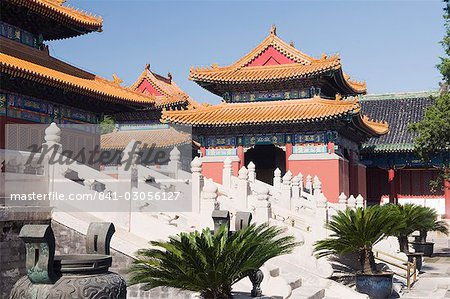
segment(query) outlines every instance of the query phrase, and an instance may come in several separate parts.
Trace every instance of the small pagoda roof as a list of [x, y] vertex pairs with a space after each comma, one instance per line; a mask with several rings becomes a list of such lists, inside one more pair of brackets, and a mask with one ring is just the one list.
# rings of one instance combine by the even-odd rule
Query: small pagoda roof
[[357, 98], [351, 99], [339, 99], [335, 100], [325, 99], [316, 96], [308, 99], [272, 101], [262, 102], [232, 103], [224, 103], [212, 106], [200, 108], [193, 111], [163, 111], [162, 120], [172, 123], [190, 125], [197, 127], [218, 127], [252, 125], [275, 124], [287, 124], [311, 122], [318, 122], [333, 119], [339, 119], [348, 116], [356, 116], [360, 126], [366, 130], [372, 136], [376, 136], [384, 134], [388, 132], [388, 127], [387, 123], [378, 122], [370, 119], [360, 114], [360, 106]]
[[392, 93], [368, 95], [361, 97], [362, 112], [374, 118], [383, 120], [389, 122], [389, 133], [379, 138], [370, 139], [362, 145], [362, 152], [366, 154], [403, 153], [414, 152], [414, 139], [418, 135], [407, 128], [410, 124], [418, 122], [423, 119], [426, 108], [434, 104], [435, 98], [439, 95], [438, 91], [424, 91], [420, 92]]
[[[190, 108], [196, 108], [200, 105], [196, 101], [191, 98], [182, 90], [178, 86], [172, 78], [172, 76], [169, 72], [167, 78], [150, 70], [150, 66], [148, 63], [138, 78], [130, 87], [132, 90], [143, 93], [148, 96], [154, 99], [156, 107], [171, 107], [179, 105], [185, 105]], [[143, 85], [144, 81], [151, 85], [151, 89], [150, 89]]]
[[186, 132], [178, 131], [171, 127], [163, 128], [141, 129], [131, 130], [115, 131], [107, 134], [101, 135], [101, 150], [122, 150], [133, 140], [141, 142], [142, 146], [147, 145], [149, 148], [153, 145], [158, 148], [169, 148], [180, 145], [189, 144], [192, 142], [192, 136]]
[[2, 44], [2, 53], [0, 53], [0, 71], [11, 76], [21, 78], [44, 85], [62, 89], [94, 98], [104, 101], [121, 104], [132, 105], [143, 107], [150, 107], [154, 106], [155, 101], [151, 98], [128, 88], [120, 86], [121, 80], [117, 77], [113, 80], [109, 80], [72, 66], [48, 55], [48, 52], [29, 47], [1, 38]]
[[[52, 40], [72, 37], [95, 31], [102, 32], [103, 21], [101, 17], [90, 14], [77, 8], [64, 5], [65, 0], [4, 0], [2, 3], [2, 14], [6, 14], [9, 9], [5, 9], [8, 4], [15, 6], [33, 13], [41, 18], [39, 22], [35, 19], [30, 24], [26, 23], [25, 25], [31, 28], [34, 27], [33, 32], [42, 34], [45, 40]], [[21, 19], [29, 18], [29, 12], [20, 16]], [[38, 22], [47, 23], [42, 26]], [[7, 16], [10, 18], [14, 18], [14, 16]], [[21, 21], [27, 22], [26, 19]], [[44, 22], [43, 20], [49, 20]]]
[[[208, 89], [208, 84], [243, 84], [266, 83], [276, 82], [286, 80], [295, 80], [323, 75], [332, 72], [336, 73], [341, 83], [349, 94], [357, 94], [366, 93], [366, 83], [350, 80], [350, 77], [342, 71], [342, 67], [339, 55], [328, 56], [323, 54], [321, 58], [314, 58], [296, 49], [292, 44], [288, 44], [279, 38], [276, 34], [276, 28], [272, 27], [270, 34], [262, 42], [246, 55], [231, 65], [222, 67], [215, 65], [205, 68], [201, 67], [191, 68], [189, 78]], [[282, 62], [278, 61], [269, 55], [266, 55], [267, 60], [259, 63], [255, 66], [254, 62], [264, 55], [269, 50], [275, 51]], [[214, 88], [210, 91], [215, 92]]]

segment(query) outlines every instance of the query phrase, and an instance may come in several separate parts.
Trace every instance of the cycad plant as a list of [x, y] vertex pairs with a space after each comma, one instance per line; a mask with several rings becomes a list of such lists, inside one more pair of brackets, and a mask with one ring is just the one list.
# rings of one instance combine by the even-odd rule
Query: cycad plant
[[315, 252], [318, 257], [326, 256], [331, 254], [342, 255], [353, 253], [358, 253], [360, 263], [364, 273], [368, 274], [372, 274], [376, 273], [376, 265], [372, 249], [375, 244], [393, 231], [399, 230], [405, 225], [397, 213], [386, 213], [385, 207], [375, 206], [365, 208], [349, 209], [343, 211], [339, 211], [337, 215], [332, 216], [331, 221], [325, 225], [332, 233], [329, 238], [315, 242]]
[[205, 228], [201, 233], [197, 231], [188, 233], [183, 233], [169, 238], [167, 242], [154, 241], [150, 242], [153, 248], [139, 250], [137, 259], [130, 270], [130, 284], [142, 284], [143, 289], [148, 290], [160, 286], [164, 286], [199, 292], [203, 298], [231, 298], [232, 285], [259, 268], [268, 260], [277, 256], [289, 253], [298, 245], [292, 236], [283, 236], [284, 229], [270, 226], [263, 224], [258, 226], [254, 224], [232, 234], [228, 230], [226, 226], [222, 226], [214, 233]]
[[436, 210], [432, 208], [420, 206], [420, 207], [426, 215], [425, 214], [426, 219], [423, 222], [419, 223], [419, 227], [418, 229], [420, 233], [420, 242], [425, 243], [426, 243], [427, 236], [428, 232], [433, 231], [437, 231], [447, 235], [449, 234], [448, 225], [445, 221], [439, 220], [438, 219], [438, 215]]
[[405, 253], [409, 253], [408, 236], [417, 230], [420, 230], [422, 225], [430, 223], [430, 215], [429, 210], [424, 209], [420, 206], [412, 204], [396, 205], [390, 204], [385, 206], [389, 213], [397, 213], [404, 222], [405, 226], [400, 228], [393, 231], [393, 235], [397, 237], [400, 247], [400, 251]]

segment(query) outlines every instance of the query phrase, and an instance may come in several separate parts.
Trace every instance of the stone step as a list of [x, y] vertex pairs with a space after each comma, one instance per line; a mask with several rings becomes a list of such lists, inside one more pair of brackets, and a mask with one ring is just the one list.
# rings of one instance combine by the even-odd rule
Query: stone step
[[320, 287], [312, 286], [301, 286], [293, 291], [289, 299], [323, 299], [325, 296], [325, 289]]

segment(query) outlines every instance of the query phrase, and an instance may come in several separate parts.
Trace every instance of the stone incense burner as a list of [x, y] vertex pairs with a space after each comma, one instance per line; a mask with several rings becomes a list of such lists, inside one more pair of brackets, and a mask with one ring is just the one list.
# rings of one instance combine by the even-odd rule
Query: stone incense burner
[[26, 244], [26, 265], [27, 275], [18, 280], [11, 291], [10, 299], [39, 299], [88, 298], [121, 299], [126, 297], [126, 283], [120, 275], [108, 271], [112, 261], [110, 254], [110, 241], [115, 229], [112, 223], [102, 222], [90, 223], [86, 239], [86, 254], [55, 255], [55, 240], [53, 231], [49, 225], [24, 225], [19, 236]]

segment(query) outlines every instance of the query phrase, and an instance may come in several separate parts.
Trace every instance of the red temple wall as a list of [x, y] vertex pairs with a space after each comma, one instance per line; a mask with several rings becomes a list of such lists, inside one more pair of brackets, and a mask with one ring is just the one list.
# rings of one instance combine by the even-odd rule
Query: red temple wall
[[[217, 183], [222, 184], [222, 178], [223, 162], [219, 161], [217, 162], [203, 162], [202, 165], [202, 173], [205, 178], [209, 178], [213, 180], [213, 181]], [[239, 161], [233, 161], [232, 164], [232, 173], [233, 177], [238, 175], [239, 165]]]
[[[398, 197], [430, 197], [443, 196], [444, 192], [438, 189], [436, 193], [432, 193], [429, 184], [429, 182], [437, 177], [438, 170], [432, 169], [401, 169], [395, 171], [394, 181], [395, 189]], [[367, 180], [367, 200], [374, 202], [379, 202], [382, 197], [389, 196], [390, 188], [388, 180], [388, 172], [389, 171], [377, 168], [368, 168], [366, 176]]]
[[347, 161], [337, 158], [335, 159], [311, 160], [289, 160], [289, 169], [293, 175], [297, 175], [301, 172], [304, 176], [305, 181], [307, 176], [309, 173], [312, 177], [317, 176], [322, 183], [322, 191], [329, 202], [337, 202], [339, 194], [342, 192], [348, 194], [348, 172], [345, 170], [348, 169]]

